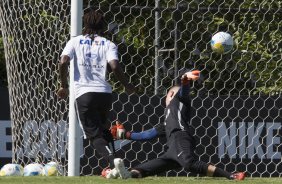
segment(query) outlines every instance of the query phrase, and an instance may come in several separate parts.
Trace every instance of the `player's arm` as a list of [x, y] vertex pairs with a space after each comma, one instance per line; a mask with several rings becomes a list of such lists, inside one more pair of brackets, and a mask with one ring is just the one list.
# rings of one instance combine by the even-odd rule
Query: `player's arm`
[[61, 56], [61, 58], [59, 64], [59, 77], [61, 86], [60, 87], [57, 93], [57, 95], [61, 98], [66, 98], [68, 95], [68, 67], [70, 63], [70, 61], [73, 57], [74, 55], [74, 51], [73, 42], [71, 39], [66, 45]]
[[159, 125], [148, 130], [147, 130], [140, 132], [126, 131], [123, 126], [122, 124], [118, 123], [112, 127], [111, 128], [111, 132], [114, 138], [117, 139], [127, 139], [137, 141], [144, 141], [156, 138], [165, 135], [164, 126], [165, 125]]
[[68, 67], [70, 63], [70, 57], [66, 55], [63, 55], [61, 58], [59, 65], [59, 73], [61, 85], [62, 88], [68, 88], [68, 80], [67, 82], [68, 74]]
[[133, 85], [128, 82], [127, 78], [126, 78], [124, 73], [121, 68], [119, 63], [118, 60], [112, 60], [108, 62], [110, 67], [112, 71], [120, 82], [122, 83], [125, 88], [126, 92], [130, 94], [133, 93], [134, 93], [135, 89]]
[[110, 68], [119, 81], [122, 83], [125, 88], [126, 92], [130, 94], [135, 92], [135, 87], [131, 84], [128, 81], [123, 71], [122, 70], [118, 61], [118, 51], [117, 46], [113, 43], [111, 42], [109, 45], [108, 50], [106, 56], [108, 63], [108, 64], [110, 67]]
[[188, 102], [190, 97], [189, 98], [190, 90], [190, 81], [194, 81], [199, 79], [200, 71], [196, 70], [188, 72], [187, 72], [181, 76], [181, 86], [178, 94], [181, 101], [186, 102]]
[[68, 80], [67, 82], [68, 76], [68, 68], [70, 61], [70, 57], [66, 55], [62, 55], [61, 59], [59, 63], [59, 76], [61, 85], [59, 90], [58, 90], [57, 94], [59, 97], [64, 99], [65, 98], [68, 96]]

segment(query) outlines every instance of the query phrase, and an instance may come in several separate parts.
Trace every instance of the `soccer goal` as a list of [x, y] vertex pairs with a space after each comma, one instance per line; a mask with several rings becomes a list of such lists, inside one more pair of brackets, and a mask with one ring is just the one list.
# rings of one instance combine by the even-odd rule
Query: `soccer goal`
[[[222, 1], [210, 0], [141, 0], [135, 1], [113, 0], [84, 0], [81, 9], [92, 7], [103, 12], [108, 25], [106, 37], [118, 44], [120, 61], [128, 78], [137, 88], [137, 94], [128, 96], [124, 93], [122, 85], [116, 81], [113, 75], [108, 75], [114, 90], [114, 98], [109, 122], [114, 123], [117, 119], [124, 123], [126, 129], [138, 131], [146, 130], [164, 121], [164, 97], [167, 89], [174, 85], [179, 74], [184, 69], [201, 69], [201, 77], [199, 82], [193, 84], [192, 109], [191, 123], [197, 140], [197, 154], [200, 160], [217, 165], [231, 172], [238, 170], [247, 172], [248, 176], [273, 177], [280, 176], [282, 168], [281, 159], [282, 88], [281, 31], [282, 14], [280, 1], [264, 1], [248, 0], [240, 1], [226, 0]], [[70, 37], [71, 7], [71, 0], [0, 0], [0, 24], [4, 43], [9, 85], [12, 131], [13, 162], [24, 165], [34, 162], [45, 163], [52, 160], [60, 164], [60, 174], [68, 176], [69, 148], [69, 100], [59, 100], [55, 94], [58, 87], [58, 62], [63, 48]], [[125, 159], [125, 166], [130, 167], [159, 156], [165, 148], [165, 140], [158, 139], [148, 142], [116, 141], [117, 152], [118, 156]], [[79, 165], [77, 165], [80, 175], [100, 174], [106, 162], [93, 150], [88, 141], [81, 138], [78, 141]], [[231, 51], [223, 55], [214, 53], [210, 46], [211, 36], [220, 31], [228, 32], [233, 38], [235, 45]], [[184, 170], [172, 170], [163, 174], [167, 176], [187, 176], [192, 174]]]

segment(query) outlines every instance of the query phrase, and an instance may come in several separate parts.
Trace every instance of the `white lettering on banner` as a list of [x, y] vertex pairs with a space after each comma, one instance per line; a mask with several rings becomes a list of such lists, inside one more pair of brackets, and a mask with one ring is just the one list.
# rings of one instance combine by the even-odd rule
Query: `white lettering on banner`
[[[281, 123], [268, 123], [267, 125], [268, 135], [266, 139], [267, 150], [267, 158], [274, 158], [281, 159], [281, 152], [277, 152], [274, 150], [274, 146], [277, 145], [277, 146], [281, 144], [281, 134], [277, 133], [274, 136], [274, 130], [280, 130], [281, 128]], [[280, 135], [280, 138], [279, 136], [275, 136], [278, 135]]]
[[13, 157], [12, 156], [12, 150], [7, 150], [7, 143], [13, 144], [12, 143], [12, 136], [10, 135], [6, 135], [6, 132], [7, 128], [11, 128], [11, 122], [8, 120], [1, 120], [0, 123], [0, 139], [1, 137], [0, 142], [0, 157], [7, 158]]
[[224, 157], [225, 151], [224, 147], [223, 146], [223, 150], [221, 145], [225, 145], [226, 147], [227, 152], [231, 159], [236, 157], [236, 132], [235, 123], [230, 123], [229, 133], [229, 137], [227, 134], [227, 129], [224, 123], [222, 121], [221, 123], [223, 124], [219, 124], [218, 127], [218, 134], [219, 142], [218, 140], [219, 148], [218, 152], [220, 159], [223, 154]]
[[[56, 123], [50, 120], [43, 121], [39, 126], [37, 122], [33, 120], [25, 122], [22, 129], [23, 140], [22, 141], [22, 145], [18, 145], [15, 150], [18, 157], [22, 157], [23, 156], [31, 158], [36, 158], [39, 152], [46, 158], [50, 158], [54, 157], [65, 158], [67, 149], [68, 137], [68, 126], [66, 121], [60, 121]], [[0, 157], [12, 157], [12, 150], [6, 150], [6, 143], [12, 143], [12, 135], [7, 136], [5, 133], [6, 129], [11, 127], [11, 121], [0, 121]], [[80, 155], [83, 156], [83, 139], [81, 139], [79, 144], [80, 148]]]
[[[246, 158], [251, 159], [255, 157], [262, 159], [281, 159], [281, 152], [278, 152], [278, 147], [281, 143], [281, 137], [279, 133], [281, 126], [281, 122], [261, 122], [257, 123], [253, 122], [239, 122], [241, 123], [229, 122], [231, 123], [218, 122], [217, 137], [218, 135], [218, 154], [219, 158], [224, 158], [226, 155], [230, 158]], [[230, 125], [227, 127], [226, 125]], [[238, 127], [235, 126], [238, 125]]]

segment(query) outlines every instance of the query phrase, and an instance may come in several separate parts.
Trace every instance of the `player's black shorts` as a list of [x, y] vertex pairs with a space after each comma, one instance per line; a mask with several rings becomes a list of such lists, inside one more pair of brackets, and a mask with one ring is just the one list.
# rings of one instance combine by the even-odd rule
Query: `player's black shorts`
[[139, 170], [142, 174], [143, 177], [158, 174], [162, 172], [183, 167], [184, 168], [188, 169], [191, 165], [193, 163], [196, 161], [196, 157], [194, 152], [195, 150], [195, 141], [193, 137], [188, 133], [183, 131], [179, 131], [172, 133], [170, 138], [167, 144], [169, 147], [167, 151], [161, 156], [160, 157], [139, 165], [132, 168]]
[[89, 139], [103, 136], [103, 130], [108, 129], [107, 120], [107, 116], [111, 107], [112, 101], [112, 97], [111, 93], [102, 93], [90, 92], [84, 94], [76, 99], [76, 110], [80, 124], [81, 125], [83, 129], [84, 137]]

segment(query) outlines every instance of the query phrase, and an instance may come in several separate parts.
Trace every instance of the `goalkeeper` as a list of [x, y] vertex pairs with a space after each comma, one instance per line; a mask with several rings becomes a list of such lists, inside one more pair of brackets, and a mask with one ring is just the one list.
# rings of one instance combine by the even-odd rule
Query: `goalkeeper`
[[244, 172], [233, 173], [233, 174], [214, 166], [198, 160], [194, 152], [195, 150], [195, 141], [189, 124], [190, 120], [190, 112], [191, 104], [189, 95], [190, 87], [189, 83], [192, 79], [194, 81], [199, 79], [200, 71], [192, 71], [184, 74], [181, 78], [181, 86], [175, 86], [170, 89], [167, 94], [166, 99], [165, 119], [164, 123], [153, 128], [142, 132], [126, 132], [122, 124], [118, 124], [111, 128], [111, 132], [116, 139], [129, 139], [138, 141], [147, 140], [160, 136], [166, 136], [168, 149], [163, 155], [158, 158], [149, 161], [136, 166], [131, 169], [130, 173], [126, 174], [127, 170], [123, 167], [119, 168], [119, 172], [124, 172], [122, 174], [134, 178], [139, 178], [154, 175], [166, 171], [182, 167], [190, 171], [191, 172], [208, 176], [219, 177], [225, 177], [231, 180], [243, 180], [245, 176]]

